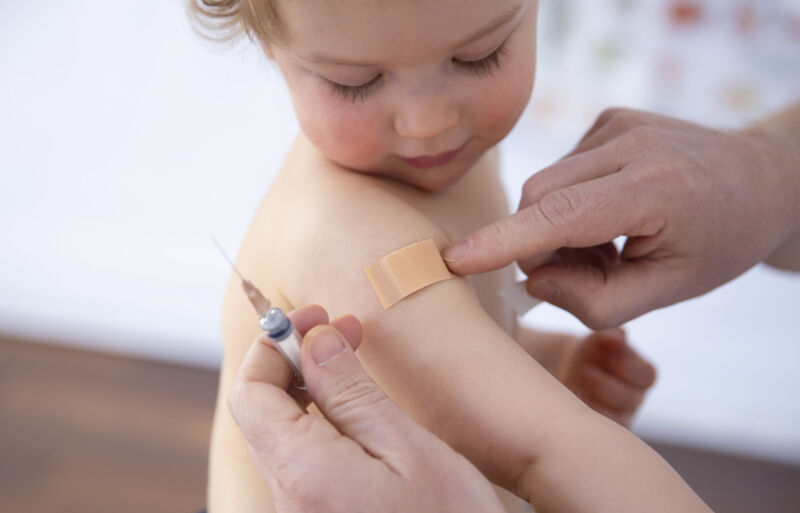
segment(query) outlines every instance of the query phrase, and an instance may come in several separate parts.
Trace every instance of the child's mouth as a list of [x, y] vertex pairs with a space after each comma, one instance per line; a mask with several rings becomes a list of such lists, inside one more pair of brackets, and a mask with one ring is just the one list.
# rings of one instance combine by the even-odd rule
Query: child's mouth
[[465, 144], [454, 150], [449, 151], [434, 155], [427, 155], [410, 158], [402, 157], [402, 160], [408, 164], [416, 168], [427, 168], [443, 166], [449, 163], [455, 159], [466, 145]]

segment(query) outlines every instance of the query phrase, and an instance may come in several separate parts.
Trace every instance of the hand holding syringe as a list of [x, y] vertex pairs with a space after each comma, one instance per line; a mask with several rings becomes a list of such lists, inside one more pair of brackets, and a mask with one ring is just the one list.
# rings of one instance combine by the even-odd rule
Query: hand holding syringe
[[261, 327], [267, 334], [272, 344], [292, 368], [295, 376], [294, 386], [299, 389], [305, 390], [300, 361], [300, 351], [302, 339], [293, 326], [289, 318], [280, 308], [272, 307], [270, 301], [248, 280], [243, 277], [216, 239], [212, 235], [212, 240], [241, 280], [242, 288], [259, 316], [259, 323]]

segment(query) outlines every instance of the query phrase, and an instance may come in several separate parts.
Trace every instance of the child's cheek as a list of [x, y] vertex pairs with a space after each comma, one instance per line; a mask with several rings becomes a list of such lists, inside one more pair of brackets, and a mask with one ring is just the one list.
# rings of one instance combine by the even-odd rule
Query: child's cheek
[[360, 103], [347, 104], [333, 97], [330, 101], [319, 101], [310, 109], [306, 109], [299, 118], [304, 131], [311, 142], [321, 150], [326, 157], [342, 165], [362, 170], [366, 170], [376, 165], [389, 149], [382, 137], [380, 118], [378, 111]]
[[528, 65], [517, 63], [507, 67], [510, 71], [499, 77], [496, 83], [492, 84], [491, 89], [486, 91], [481, 97], [490, 100], [481, 102], [477, 108], [480, 116], [480, 123], [487, 136], [498, 141], [504, 137], [514, 126], [525, 109], [532, 93], [535, 71], [535, 58], [531, 58]]
[[483, 107], [485, 123], [488, 131], [497, 135], [500, 140], [508, 134], [524, 111], [530, 97], [533, 86], [533, 71], [529, 74], [521, 73], [515, 73], [502, 83], [500, 88], [502, 94], [492, 94], [493, 102], [486, 102]]

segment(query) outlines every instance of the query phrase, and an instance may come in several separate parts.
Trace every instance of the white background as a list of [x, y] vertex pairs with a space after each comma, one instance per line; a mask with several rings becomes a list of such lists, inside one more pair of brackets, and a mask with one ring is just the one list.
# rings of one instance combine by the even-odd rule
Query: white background
[[[191, 32], [180, 1], [56, 1], [0, 3], [0, 332], [137, 356], [216, 367], [220, 360], [219, 307], [229, 270], [209, 240], [213, 232], [232, 253], [236, 251], [253, 212], [297, 131], [286, 90], [278, 73], [257, 51], [244, 45], [219, 49], [198, 40]], [[652, 437], [800, 463], [800, 334], [800, 278], [759, 267], [707, 296], [650, 314], [628, 325], [631, 339], [659, 367], [660, 377], [639, 418], [636, 431]], [[674, 111], [667, 95], [653, 96], [638, 69], [658, 44], [651, 42], [610, 69], [607, 78], [586, 77], [584, 49], [595, 45], [591, 23], [556, 53], [542, 54], [534, 103], [504, 144], [504, 181], [515, 204], [524, 178], [567, 152], [602, 106], [617, 103]], [[565, 313], [543, 305], [526, 318], [533, 325], [581, 332], [581, 325]], [[800, 93], [797, 80], [778, 80], [748, 114], [780, 106]], [[704, 121], [719, 123], [738, 117], [705, 108]], [[568, 107], [553, 115], [554, 97]], [[689, 105], [682, 114], [690, 118], [699, 111]]]

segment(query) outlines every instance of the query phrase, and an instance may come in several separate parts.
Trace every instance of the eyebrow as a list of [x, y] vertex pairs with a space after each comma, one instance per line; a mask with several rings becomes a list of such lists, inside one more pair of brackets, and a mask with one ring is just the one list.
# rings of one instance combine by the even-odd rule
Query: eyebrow
[[[518, 4], [485, 26], [459, 42], [453, 46], [453, 50], [456, 50], [478, 40], [505, 25], [515, 18], [522, 9], [524, 4]], [[379, 63], [373, 62], [353, 61], [334, 56], [330, 56], [323, 53], [315, 53], [304, 59], [308, 61], [319, 64], [326, 64], [352, 66], [359, 67], [379, 67]]]

